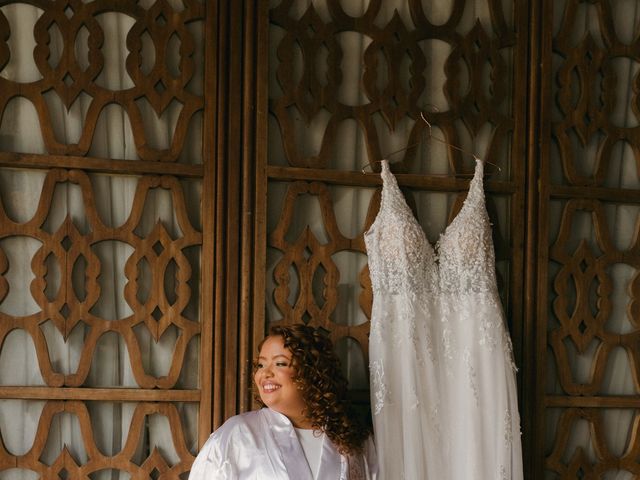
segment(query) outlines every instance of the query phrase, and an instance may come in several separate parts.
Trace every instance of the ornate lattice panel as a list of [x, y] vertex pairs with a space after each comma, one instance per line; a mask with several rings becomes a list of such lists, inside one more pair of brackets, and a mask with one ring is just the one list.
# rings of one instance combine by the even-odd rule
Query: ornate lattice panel
[[[186, 478], [198, 447], [211, 429], [211, 328], [213, 263], [202, 259], [203, 245], [212, 246], [211, 161], [204, 132], [205, 36], [205, 2], [198, 0], [144, 0], [125, 2], [114, 0], [0, 1], [0, 437], [0, 478]], [[200, 345], [204, 333], [207, 345]]]
[[[203, 109], [202, 88], [202, 57], [197, 55], [197, 42], [201, 41], [204, 4], [198, 0], [170, 1], [165, 0], [132, 2], [63, 0], [57, 1], [41, 0], [32, 2], [4, 1], [0, 10], [0, 71], [0, 115], [7, 108], [7, 104], [18, 96], [27, 99], [35, 110], [44, 148], [50, 154], [85, 156], [93, 153], [98, 147], [95, 142], [109, 115], [106, 108], [117, 104], [125, 117], [135, 148], [124, 156], [153, 161], [176, 161], [184, 151], [189, 129], [198, 129], [197, 112]], [[68, 115], [75, 114], [83, 119], [73, 134], [63, 138], [68, 133], [59, 129], [59, 117], [65, 109]], [[171, 134], [161, 142], [152, 132], [170, 123]], [[35, 42], [32, 53], [20, 51], [19, 42], [30, 42], [30, 34]], [[35, 11], [24, 8], [27, 3], [35, 7]], [[29, 59], [18, 54], [33, 54]], [[33, 31], [23, 31], [29, 25]]]
[[[5, 265], [28, 260], [34, 276], [29, 285], [29, 291], [37, 305], [37, 311], [30, 315], [19, 317], [0, 312], [0, 342], [16, 327], [28, 332], [36, 348], [39, 369], [45, 384], [52, 387], [79, 387], [86, 383], [97, 344], [105, 333], [114, 332], [123, 337], [129, 357], [135, 383], [142, 388], [175, 388], [183, 366], [188, 345], [200, 329], [197, 319], [190, 319], [183, 315], [191, 300], [192, 265], [186, 253], [189, 248], [198, 248], [202, 242], [202, 233], [194, 228], [188, 214], [182, 186], [176, 178], [147, 176], [138, 179], [131, 212], [124, 224], [116, 227], [105, 225], [95, 205], [96, 194], [86, 173], [78, 170], [51, 170], [46, 175], [35, 214], [28, 222], [16, 223], [0, 208], [0, 239], [27, 236], [40, 244], [31, 259], [13, 258], [8, 262], [6, 252], [1, 253]], [[102, 286], [98, 279], [105, 275], [103, 261], [96, 246], [104, 242], [125, 244], [133, 250], [124, 263], [125, 284], [122, 293], [131, 313], [109, 318], [98, 306]], [[66, 340], [81, 323], [85, 333], [77, 371], [66, 375], [55, 370], [47, 351], [45, 334], [40, 327], [46, 321], [51, 322]], [[148, 373], [142, 361], [141, 334], [136, 336], [136, 326], [144, 326], [156, 343], [172, 325], [179, 330], [169, 371], [159, 378]], [[55, 230], [48, 231], [47, 217], [51, 215], [51, 206], [60, 207], [53, 200], [55, 186], [61, 183], [71, 183], [79, 186], [81, 195], [87, 202], [83, 205], [86, 218], [81, 232], [71, 216], [67, 215]], [[173, 238], [160, 219], [151, 226], [148, 217], [146, 228], [149, 232], [143, 236], [139, 232], [144, 229], [142, 218], [145, 208], [149, 208], [152, 189], [165, 189], [169, 194], [175, 209], [177, 238]], [[51, 286], [53, 269], [57, 270], [58, 285]], [[9, 293], [5, 279], [3, 293]]]
[[[522, 137], [515, 134], [522, 126], [524, 107], [520, 79], [525, 58], [516, 55], [526, 44], [526, 38], [519, 34], [522, 19], [512, 2], [451, 1], [437, 5], [411, 0], [361, 2], [284, 0], [273, 4], [270, 11], [268, 202], [267, 324], [305, 322], [328, 330], [343, 355], [353, 387], [361, 390], [365, 399], [369, 320], [372, 297], [363, 236], [378, 210], [381, 180], [377, 173], [362, 174], [359, 169], [399, 149], [406, 149], [390, 158], [395, 173], [430, 240], [434, 243], [461, 205], [474, 164], [471, 157], [428, 137], [428, 125], [419, 118], [422, 111], [433, 126], [433, 135], [476, 153], [487, 161], [488, 206], [494, 223], [501, 288], [518, 345], [522, 280], [511, 269], [521, 263], [523, 226], [518, 219], [523, 197]], [[372, 163], [373, 170], [379, 171], [379, 163]]]
[[554, 18], [544, 25], [543, 34], [549, 48], [542, 53], [550, 68], [541, 74], [550, 94], [543, 98], [543, 130], [551, 135], [544, 140], [541, 187], [541, 249], [547, 261], [541, 273], [540, 310], [547, 319], [546, 330], [540, 330], [539, 358], [546, 357], [545, 416], [546, 478], [635, 478], [640, 472], [638, 460], [638, 396], [640, 392], [638, 342], [640, 338], [638, 300], [640, 293], [639, 195], [640, 177], [637, 88], [640, 11], [637, 4], [612, 1], [564, 1], [546, 3], [543, 18]]

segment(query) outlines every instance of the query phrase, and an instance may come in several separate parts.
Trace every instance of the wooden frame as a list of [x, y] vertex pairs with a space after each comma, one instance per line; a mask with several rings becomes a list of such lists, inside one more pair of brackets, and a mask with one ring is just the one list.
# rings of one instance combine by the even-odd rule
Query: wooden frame
[[[212, 403], [216, 389], [212, 382], [215, 256], [206, 253], [219, 249], [214, 233], [216, 198], [217, 97], [219, 44], [218, 1], [185, 0], [183, 10], [175, 11], [165, 2], [156, 2], [148, 10], [134, 2], [111, 0], [91, 3], [37, 0], [13, 3], [27, 3], [42, 10], [33, 30], [37, 45], [34, 60], [43, 79], [27, 84], [1, 78], [0, 111], [14, 98], [21, 95], [35, 106], [46, 150], [45, 154], [0, 152], [0, 168], [47, 171], [38, 211], [27, 223], [14, 223], [0, 207], [0, 238], [24, 234], [41, 240], [43, 244], [31, 261], [37, 279], [31, 290], [42, 310], [29, 317], [16, 317], [1, 313], [0, 346], [12, 329], [25, 329], [34, 340], [39, 364], [46, 386], [13, 385], [0, 387], [0, 399], [46, 400], [33, 445], [25, 455], [15, 455], [0, 446], [0, 469], [27, 468], [45, 477], [82, 478], [107, 467], [126, 471], [134, 478], [164, 475], [173, 479], [188, 471], [194, 457], [187, 445], [177, 404], [186, 403], [199, 405], [199, 444], [205, 440], [212, 428]], [[133, 244], [134, 251], [125, 268], [128, 281], [124, 295], [134, 314], [122, 319], [103, 318], [92, 310], [101, 291], [97, 281], [102, 267], [91, 247], [101, 241], [118, 241]], [[128, 15], [135, 23], [128, 36], [130, 54], [126, 67], [135, 88], [113, 91], [95, 80], [105, 65], [101, 49], [104, 36], [96, 17], [107, 12]], [[114, 332], [125, 338], [138, 388], [96, 387], [86, 382], [96, 345], [103, 333]], [[90, 174], [116, 176], [133, 175], [138, 181], [130, 219], [118, 228], [105, 225], [96, 211]], [[110, 104], [118, 104], [131, 120], [136, 158], [113, 160], [90, 154], [100, 113]], [[136, 403], [125, 447], [110, 457], [97, 450], [88, 402]], [[77, 371], [64, 375], [53, 366], [39, 325], [50, 320], [65, 338], [81, 321], [89, 326]], [[52, 234], [43, 225], [55, 187], [62, 183], [75, 184], [81, 189], [89, 231], [78, 231], [70, 217]], [[51, 465], [41, 459], [54, 418], [63, 413], [77, 417], [89, 460], [81, 465], [66, 447]], [[134, 327], [147, 328], [155, 342], [169, 326], [180, 330], [167, 376], [155, 376], [144, 368]], [[170, 192], [182, 235], [172, 239], [159, 220], [148, 235], [135, 230], [143, 212], [148, 191], [160, 188]], [[54, 95], [68, 109], [83, 91], [92, 100], [77, 144], [56, 137], [48, 96]], [[168, 419], [179, 462], [172, 465], [157, 451], [144, 453], [140, 464], [133, 459], [142, 433], [147, 427], [146, 417], [157, 414]], [[139, 103], [144, 100], [155, 109], [158, 118], [172, 101], [178, 101], [182, 107], [168, 148], [154, 148], [148, 139]], [[202, 165], [185, 161], [180, 155], [195, 112], [203, 112]], [[191, 266], [181, 250], [190, 247], [199, 248], [202, 259], [198, 281], [201, 294], [195, 320], [183, 312], [190, 297]], [[176, 386], [190, 340], [198, 335], [202, 339], [198, 363], [198, 385], [186, 389]], [[196, 46], [189, 26], [196, 21], [203, 25], [204, 96], [193, 93], [189, 84], [194, 75], [193, 56]], [[187, 214], [181, 181], [200, 181], [203, 189], [201, 211], [202, 232], [194, 229]], [[52, 256], [58, 261], [62, 283], [55, 295], [45, 292], [47, 286], [45, 257]], [[3, 69], [11, 56], [7, 40], [12, 27], [0, 11], [0, 65]], [[85, 294], [78, 294], [71, 275], [80, 256], [85, 259]], [[147, 295], [138, 293], [139, 262], [148, 263], [152, 287]], [[180, 46], [177, 70], [168, 65], [163, 56], [172, 41]], [[8, 291], [8, 284], [3, 277], [8, 259], [0, 247], [0, 303]], [[86, 69], [79, 65], [83, 42], [78, 35], [84, 27], [89, 33]], [[150, 45], [157, 57], [148, 70], [143, 67], [142, 51]], [[166, 291], [167, 266], [173, 262], [175, 292]], [[65, 41], [57, 55], [52, 47], [56, 29]], [[151, 44], [144, 45], [142, 37], [147, 35]]]

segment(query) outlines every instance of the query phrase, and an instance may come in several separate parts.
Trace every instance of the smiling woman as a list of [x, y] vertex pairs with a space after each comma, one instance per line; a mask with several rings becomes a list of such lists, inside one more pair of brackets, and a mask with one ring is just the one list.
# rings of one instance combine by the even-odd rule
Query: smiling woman
[[331, 342], [322, 330], [300, 324], [287, 327], [274, 327], [260, 345], [254, 373], [256, 399], [265, 408], [233, 417], [215, 431], [204, 445], [191, 470], [190, 480], [234, 479], [239, 480], [259, 478], [304, 480], [308, 479], [375, 480], [377, 476], [377, 466], [373, 444], [368, 431], [350, 412], [346, 397], [347, 385]]
[[266, 338], [262, 343], [259, 356], [255, 366], [254, 380], [259, 393], [259, 400], [263, 405], [287, 416], [295, 428], [308, 429], [313, 427], [312, 422], [305, 416], [305, 403], [302, 392], [296, 384], [296, 371], [293, 366], [291, 351], [285, 347], [285, 341], [283, 337], [274, 335]]

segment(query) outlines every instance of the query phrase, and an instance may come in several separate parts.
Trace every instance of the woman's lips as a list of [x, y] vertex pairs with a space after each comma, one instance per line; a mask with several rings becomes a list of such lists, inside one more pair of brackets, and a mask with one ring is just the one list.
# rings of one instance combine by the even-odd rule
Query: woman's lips
[[272, 383], [266, 383], [262, 385], [262, 390], [266, 393], [271, 393], [281, 388], [281, 385], [276, 384]]

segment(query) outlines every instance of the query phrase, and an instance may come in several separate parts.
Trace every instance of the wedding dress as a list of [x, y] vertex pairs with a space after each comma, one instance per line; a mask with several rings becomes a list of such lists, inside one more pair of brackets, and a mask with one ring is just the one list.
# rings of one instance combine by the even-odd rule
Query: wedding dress
[[365, 236], [373, 294], [370, 340], [370, 367], [372, 412], [381, 479], [432, 480], [522, 480], [522, 465], [515, 371], [510, 339], [506, 329], [495, 277], [495, 259], [483, 189], [483, 163], [478, 161], [467, 197], [459, 213], [441, 236], [435, 251], [432, 247], [407, 204], [387, 163], [382, 161], [383, 188], [379, 213]]

